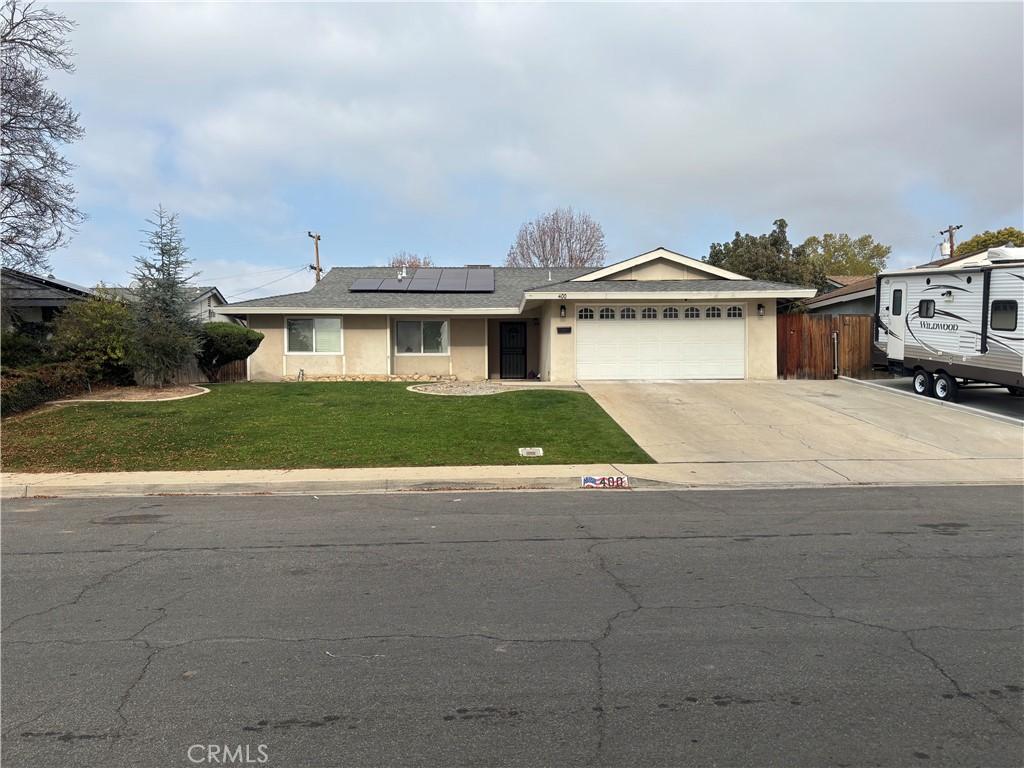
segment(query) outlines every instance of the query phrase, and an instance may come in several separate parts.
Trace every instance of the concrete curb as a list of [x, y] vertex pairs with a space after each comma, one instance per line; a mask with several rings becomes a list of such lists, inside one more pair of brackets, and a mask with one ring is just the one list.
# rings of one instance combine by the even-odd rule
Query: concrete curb
[[905, 397], [909, 397], [918, 402], [930, 403], [938, 406], [969, 413], [1016, 426], [1024, 426], [1024, 421], [1013, 417], [995, 413], [982, 409], [962, 404], [943, 401], [933, 397], [924, 397], [911, 392], [907, 392], [867, 380], [862, 380], [840, 375], [839, 379]]
[[68, 399], [49, 401], [45, 405], [55, 405], [89, 403], [113, 403], [132, 404], [130, 403], [142, 404], [154, 402], [167, 402], [188, 399], [207, 394], [211, 391], [208, 388], [192, 384], [194, 385], [188, 385], [201, 391], [185, 395], [161, 398], [149, 398], [137, 400], [114, 398], [90, 398]]

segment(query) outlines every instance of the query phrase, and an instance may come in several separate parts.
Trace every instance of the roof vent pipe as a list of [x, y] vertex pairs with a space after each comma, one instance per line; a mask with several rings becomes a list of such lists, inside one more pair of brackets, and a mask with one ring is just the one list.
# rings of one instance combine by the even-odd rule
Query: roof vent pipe
[[552, 280], [552, 275], [550, 267], [549, 266], [548, 272], [548, 276], [547, 278], [550, 283]]

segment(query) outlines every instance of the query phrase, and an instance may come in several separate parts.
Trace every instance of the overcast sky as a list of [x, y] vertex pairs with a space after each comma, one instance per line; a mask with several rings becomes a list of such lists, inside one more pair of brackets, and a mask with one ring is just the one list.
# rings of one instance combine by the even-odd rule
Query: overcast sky
[[559, 205], [587, 210], [603, 224], [613, 261], [662, 245], [701, 259], [712, 242], [731, 239], [735, 231], [766, 232], [777, 217], [788, 219], [793, 242], [824, 232], [868, 233], [893, 246], [893, 265], [917, 264], [933, 257], [944, 225], [963, 223], [962, 236], [1002, 226], [1022, 226], [1024, 205], [1022, 4], [731, 5], [414, 5], [166, 4], [57, 4], [74, 21], [78, 71], [52, 80], [80, 111], [86, 138], [70, 149], [81, 206], [89, 216], [70, 248], [53, 256], [54, 274], [79, 283], [125, 283], [149, 211], [158, 203], [180, 212], [186, 240], [206, 282], [240, 299], [304, 289], [313, 283], [309, 273], [279, 279], [311, 260], [310, 228], [322, 232], [321, 257], [327, 266], [380, 264], [400, 249], [428, 255], [440, 264], [501, 263], [520, 222]]

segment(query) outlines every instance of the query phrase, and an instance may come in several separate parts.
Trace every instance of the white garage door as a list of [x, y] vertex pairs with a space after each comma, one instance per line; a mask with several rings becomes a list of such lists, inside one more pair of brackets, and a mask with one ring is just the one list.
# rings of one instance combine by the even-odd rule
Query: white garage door
[[576, 330], [577, 380], [658, 379], [741, 379], [745, 377], [745, 306], [730, 304], [675, 306], [578, 306]]

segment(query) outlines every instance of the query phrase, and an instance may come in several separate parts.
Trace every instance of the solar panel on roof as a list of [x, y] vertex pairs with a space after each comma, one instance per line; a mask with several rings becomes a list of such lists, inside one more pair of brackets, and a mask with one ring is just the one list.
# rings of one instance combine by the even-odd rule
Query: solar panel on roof
[[411, 292], [427, 292], [432, 293], [436, 291], [440, 277], [440, 270], [437, 270], [437, 274], [430, 275], [423, 277], [419, 274], [424, 270], [418, 270], [410, 284], [408, 290]]
[[382, 283], [382, 279], [378, 278], [360, 278], [353, 282], [350, 290], [355, 291], [377, 291]]
[[465, 292], [466, 286], [468, 269], [444, 269], [438, 283], [437, 292]]
[[466, 292], [494, 292], [494, 273], [492, 269], [473, 269], [467, 271], [467, 277]]
[[407, 292], [411, 282], [408, 278], [401, 280], [393, 278], [383, 280], [379, 286], [378, 291], [385, 292]]
[[440, 276], [443, 270], [442, 268], [419, 268], [414, 271], [412, 278], [415, 279], [423, 279]]

